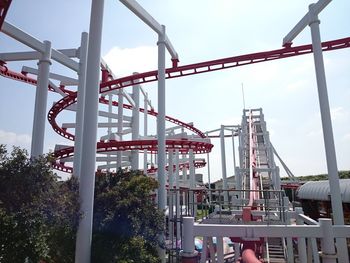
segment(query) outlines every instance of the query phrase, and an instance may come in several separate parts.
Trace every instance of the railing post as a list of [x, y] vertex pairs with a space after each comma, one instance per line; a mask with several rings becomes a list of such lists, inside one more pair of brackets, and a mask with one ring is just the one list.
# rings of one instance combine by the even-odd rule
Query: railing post
[[183, 249], [180, 254], [181, 258], [181, 263], [194, 263], [198, 262], [198, 253], [195, 249], [194, 244], [194, 218], [192, 217], [183, 217], [183, 230], [182, 245]]
[[321, 247], [322, 253], [321, 251], [322, 262], [325, 263], [336, 263], [337, 261], [337, 257], [336, 253], [335, 248], [334, 236], [332, 228], [332, 220], [330, 219], [319, 219], [319, 223], [322, 231], [323, 237], [321, 240]]
[[[306, 245], [305, 238], [298, 238], [298, 250], [299, 262], [305, 263], [307, 262]], [[297, 216], [296, 217], [296, 221], [297, 225], [304, 225], [303, 218], [302, 220], [299, 216], [299, 214], [303, 214], [303, 212], [302, 208], [295, 208]]]
[[235, 262], [239, 262], [238, 261], [240, 257], [241, 252], [240, 249], [240, 243], [234, 243], [234, 258]]
[[[286, 239], [287, 243], [287, 262], [290, 263], [294, 263], [294, 259], [293, 246], [293, 242], [291, 237], [287, 237]], [[287, 212], [286, 216], [287, 224], [289, 225], [291, 224], [290, 219], [291, 221], [291, 213]]]
[[316, 238], [312, 238], [310, 240], [311, 242], [311, 246], [313, 258], [313, 262], [316, 263], [320, 263], [320, 261], [318, 251], [317, 245]]

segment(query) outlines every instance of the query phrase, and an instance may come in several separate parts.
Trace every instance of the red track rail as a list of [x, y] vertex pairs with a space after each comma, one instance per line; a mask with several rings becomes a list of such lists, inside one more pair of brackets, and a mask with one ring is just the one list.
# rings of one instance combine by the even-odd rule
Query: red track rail
[[11, 4], [12, 0], [0, 0], [0, 30], [4, 21], [9, 8]]
[[[303, 45], [294, 47], [287, 47], [280, 49], [271, 51], [255, 53], [216, 60], [176, 67], [166, 69], [166, 77], [167, 79], [197, 74], [262, 62], [290, 57], [300, 55], [312, 53], [312, 45]], [[136, 84], [140, 84], [155, 81], [157, 80], [157, 71], [152, 71], [103, 82], [100, 85], [100, 93], [104, 93], [113, 90], [122, 88]], [[61, 88], [67, 95], [54, 105], [50, 110], [48, 114], [49, 121], [55, 131], [62, 136], [70, 140], [74, 140], [74, 135], [68, 132], [57, 124], [56, 118], [59, 113], [77, 101], [76, 92], [72, 92]], [[147, 145], [146, 141], [128, 141], [130, 142], [118, 142], [118, 145], [114, 145], [114, 142], [102, 143], [106, 145], [101, 145], [102, 142], [98, 143], [98, 151], [113, 151], [112, 148], [129, 150], [138, 149], [145, 149], [151, 151], [156, 151], [156, 145]], [[37, 81], [23, 74], [9, 71], [3, 62], [0, 66], [0, 75], [19, 81], [35, 85]], [[323, 51], [328, 51], [350, 47], [350, 37], [321, 43]], [[166, 116], [167, 120], [175, 124], [180, 125], [190, 130], [203, 138], [207, 137], [201, 131], [192, 126], [173, 118]], [[203, 143], [208, 145], [203, 148], [194, 148], [197, 153], [203, 153], [211, 150], [212, 145], [207, 143]], [[180, 144], [172, 144], [173, 149], [178, 149], [183, 150], [190, 145], [184, 141]], [[110, 74], [107, 74], [107, 69], [104, 69], [103, 80], [110, 79]], [[104, 97], [100, 97], [100, 103], [108, 104], [108, 101]], [[157, 112], [152, 111], [148, 111], [149, 115], [157, 116]], [[9, 5], [11, 1], [0, 0], [0, 4], [5, 2]], [[122, 106], [131, 110], [131, 105], [125, 105]], [[53, 87], [48, 86], [49, 90], [54, 91]], [[118, 107], [118, 103], [114, 101], [113, 105]], [[195, 145], [199, 143], [187, 141]], [[128, 144], [122, 147], [122, 143]], [[65, 156], [69, 148], [66, 148]], [[140, 108], [141, 113], [145, 110]], [[57, 156], [61, 156], [62, 152]], [[0, 11], [2, 10], [0, 5]]]
[[[255, 53], [232, 57], [204, 62], [166, 69], [166, 78], [168, 79], [203, 73], [252, 64], [290, 57], [312, 53], [312, 45], [304, 45], [292, 47], [287, 47], [280, 49], [270, 51]], [[113, 90], [122, 88], [136, 84], [141, 84], [156, 81], [158, 73], [157, 71], [151, 71], [121, 78], [101, 83], [100, 88], [100, 93], [104, 93]], [[324, 42], [322, 44], [322, 51], [328, 51], [350, 47], [350, 37], [346, 38]]]
[[[116, 151], [145, 150], [155, 153], [158, 149], [158, 144], [157, 140], [137, 140], [133, 141], [120, 141], [98, 142], [97, 145], [97, 153], [103, 153]], [[207, 153], [211, 151], [213, 145], [209, 143], [203, 142], [184, 140], [166, 140], [166, 150], [178, 150], [182, 154], [187, 154], [191, 148], [195, 154]], [[74, 146], [61, 149], [54, 152], [54, 156], [59, 160], [63, 158], [72, 157], [74, 154]], [[53, 166], [57, 169], [66, 172], [73, 172], [72, 168], [64, 165], [64, 163], [60, 162], [56, 162]]]
[[[77, 98], [76, 93], [67, 96], [63, 98], [56, 103], [52, 106], [48, 113], [48, 120], [55, 132], [64, 137], [70, 140], [74, 141], [75, 136], [64, 129], [57, 124], [56, 119], [59, 113], [71, 105], [77, 102]], [[205, 134], [198, 129], [179, 120], [166, 115], [165, 119], [168, 121], [181, 126], [197, 134], [199, 137], [204, 138], [206, 137]], [[108, 100], [103, 97], [99, 97], [99, 102], [108, 105]], [[153, 116], [157, 116], [159, 114], [156, 112], [148, 109], [148, 114]], [[123, 108], [132, 109], [132, 106], [127, 104], [123, 104]], [[114, 106], [118, 106], [118, 102], [114, 101], [113, 100], [112, 105]], [[144, 108], [139, 108], [140, 112], [144, 112]]]

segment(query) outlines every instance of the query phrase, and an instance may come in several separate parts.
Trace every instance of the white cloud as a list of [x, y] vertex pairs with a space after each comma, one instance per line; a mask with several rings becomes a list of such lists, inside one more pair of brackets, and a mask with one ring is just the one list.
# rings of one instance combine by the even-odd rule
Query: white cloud
[[348, 133], [344, 135], [342, 139], [342, 140], [346, 142], [350, 142], [350, 133]]
[[331, 116], [333, 121], [344, 121], [344, 122], [348, 120], [350, 115], [350, 113], [342, 107], [335, 107], [337, 108], [333, 108], [329, 111], [331, 111]]
[[157, 68], [157, 47], [149, 46], [141, 46], [134, 48], [125, 48], [115, 47], [110, 50], [104, 57], [104, 59], [112, 70], [115, 75], [119, 76], [125, 76], [130, 75], [134, 72], [144, 72], [158, 69]]
[[0, 130], [0, 144], [5, 144], [9, 147], [15, 146], [19, 146], [23, 148], [29, 149], [30, 148], [31, 140], [31, 136], [27, 134], [17, 134], [13, 132], [9, 132], [2, 130]]
[[307, 87], [306, 85], [306, 81], [304, 80], [298, 80], [296, 81], [291, 83], [287, 85], [287, 90], [293, 92], [299, 91], [302, 90]]

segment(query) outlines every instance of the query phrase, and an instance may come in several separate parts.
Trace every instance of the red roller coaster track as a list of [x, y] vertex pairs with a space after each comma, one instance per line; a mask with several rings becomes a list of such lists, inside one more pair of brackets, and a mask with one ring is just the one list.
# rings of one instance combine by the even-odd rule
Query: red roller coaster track
[[1, 28], [4, 21], [9, 8], [11, 4], [12, 0], [0, 0], [0, 28]]
[[[312, 45], [302, 45], [293, 47], [288, 46], [284, 48], [270, 51], [249, 54], [192, 64], [176, 67], [166, 69], [166, 78], [169, 79], [225, 69], [235, 67], [285, 58], [312, 53]], [[151, 82], [157, 80], [157, 71], [151, 71], [102, 82], [100, 85], [100, 93], [104, 93], [136, 84], [141, 84]], [[74, 135], [68, 132], [57, 124], [56, 118], [59, 113], [77, 101], [77, 93], [64, 89], [64, 87], [59, 87], [68, 95], [53, 105], [48, 114], [48, 119], [53, 129], [60, 135], [70, 140], [74, 140]], [[139, 140], [141, 141], [106, 142], [99, 142], [97, 145], [97, 152], [104, 152], [122, 150], [147, 150], [153, 152], [157, 151], [157, 144], [156, 140]], [[191, 148], [197, 153], [203, 153], [210, 152], [212, 145], [209, 143], [200, 143], [195, 141], [181, 140], [167, 140], [167, 149], [179, 149], [183, 152], [187, 152]], [[2, 63], [0, 66], [0, 75], [9, 78], [34, 85], [36, 84], [36, 80], [24, 74], [11, 71]], [[346, 38], [324, 42], [322, 44], [322, 51], [328, 51], [350, 47], [350, 37]], [[203, 132], [194, 127], [172, 117], [166, 116], [168, 121], [186, 128], [193, 132], [202, 138], [206, 137]], [[69, 147], [55, 153], [58, 159], [73, 155], [73, 147]], [[104, 104], [108, 104], [108, 101], [103, 96], [98, 100]], [[148, 109], [148, 114], [157, 116], [157, 112]], [[124, 108], [131, 109], [133, 106], [124, 104]], [[117, 102], [113, 101], [113, 106], [118, 106]], [[106, 74], [106, 69], [103, 68], [103, 74]], [[49, 90], [54, 91], [52, 87], [48, 86]], [[141, 113], [145, 110], [140, 108]]]
[[[198, 63], [175, 67], [166, 69], [166, 78], [168, 79], [186, 76], [203, 73], [252, 64], [301, 55], [312, 53], [312, 45], [308, 45], [304, 45], [292, 47], [287, 47], [275, 50], [249, 54], [226, 58]], [[157, 80], [157, 71], [151, 71], [121, 78], [101, 83], [100, 88], [100, 93], [103, 93], [133, 85], [151, 82]], [[329, 41], [322, 43], [322, 51], [328, 51], [350, 47], [350, 37]]]

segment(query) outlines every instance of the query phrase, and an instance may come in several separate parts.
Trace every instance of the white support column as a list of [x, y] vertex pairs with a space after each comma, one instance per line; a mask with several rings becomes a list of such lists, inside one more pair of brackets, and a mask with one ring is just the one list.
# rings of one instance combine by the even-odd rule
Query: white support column
[[174, 220], [173, 222], [174, 216], [174, 206], [176, 202], [176, 193], [172, 190], [174, 190], [174, 161], [174, 155], [173, 150], [169, 150], [168, 157], [168, 182], [169, 188], [168, 192], [169, 204], [168, 203], [169, 211], [169, 219], [168, 217], [169, 225], [169, 237], [172, 242], [174, 238]]
[[[232, 139], [233, 155], [233, 166], [235, 169], [236, 165], [236, 161], [235, 146], [235, 132], [236, 131], [232, 130]], [[235, 176], [235, 172], [234, 170], [234, 174]]]
[[158, 166], [158, 172], [157, 170], [159, 184], [158, 195], [158, 206], [160, 210], [164, 210], [165, 208], [166, 193], [165, 188], [165, 159], [166, 155], [165, 144], [165, 98], [166, 100], [165, 91], [165, 37], [165, 27], [163, 24], [162, 28], [163, 30], [162, 34], [157, 35], [159, 36], [157, 44], [158, 46], [158, 106], [157, 127], [158, 149], [158, 160], [157, 158]]
[[[294, 263], [294, 256], [293, 241], [291, 237], [287, 237], [286, 239], [287, 247], [287, 262], [290, 263]], [[291, 215], [287, 208], [286, 215], [286, 223], [287, 225], [291, 225]]]
[[[123, 135], [123, 93], [122, 89], [119, 89], [118, 94], [118, 124], [117, 131], [119, 138], [120, 141], [122, 141]], [[117, 169], [123, 168], [122, 167], [122, 151], [118, 151], [117, 154]]]
[[44, 41], [44, 50], [38, 63], [38, 70], [39, 72], [38, 76], [36, 93], [35, 102], [34, 115], [32, 135], [31, 148], [31, 157], [34, 158], [38, 157], [43, 154], [44, 142], [45, 130], [46, 114], [48, 90], [49, 78], [49, 74], [51, 62], [51, 42], [47, 41]]
[[241, 255], [240, 247], [240, 243], [234, 243], [234, 262], [238, 262], [239, 259]]
[[82, 214], [79, 224], [76, 243], [75, 263], [90, 263], [91, 248], [93, 209], [94, 190], [95, 178], [96, 152], [97, 123], [98, 113], [99, 74], [101, 47], [101, 41], [103, 18], [104, 0], [93, 0], [91, 8], [90, 27], [87, 64], [85, 103], [84, 114], [84, 131], [82, 141], [82, 149], [81, 172], [79, 187], [80, 201], [80, 210]]
[[[134, 101], [135, 105], [135, 106], [132, 111], [132, 140], [139, 140], [139, 134], [140, 114], [139, 110], [140, 106], [140, 86], [141, 85], [137, 84], [132, 86], [132, 97]], [[138, 150], [134, 150], [132, 151], [131, 152], [131, 170], [135, 170], [139, 169], [139, 152]], [[132, 73], [134, 74], [134, 75], [139, 73], [136, 72]]]
[[[321, 248], [322, 252], [321, 257], [322, 255], [322, 263], [336, 263], [337, 261], [336, 257], [335, 256], [336, 254], [334, 242], [334, 236], [332, 227], [332, 223], [331, 219], [319, 219], [319, 223], [322, 230], [323, 236], [322, 240], [321, 241]], [[339, 247], [338, 249], [338, 262], [345, 262], [340, 260], [339, 255]]]
[[211, 185], [211, 181], [210, 166], [210, 160], [209, 153], [207, 153], [207, 165], [208, 177], [208, 181], [209, 197], [209, 202], [211, 205], [212, 198]]
[[[307, 262], [306, 245], [305, 238], [298, 238], [298, 249], [299, 261], [302, 262]], [[304, 225], [304, 223], [302, 219], [297, 215], [302, 214], [303, 214], [303, 212], [302, 208], [297, 207], [295, 210], [296, 214], [296, 221], [297, 225]]]
[[174, 154], [173, 150], [169, 150], [168, 157], [168, 179], [169, 189], [173, 189], [174, 187], [174, 168], [173, 170], [174, 164]]
[[[158, 206], [159, 210], [164, 211], [166, 204], [166, 185], [165, 181], [166, 177], [165, 169], [166, 161], [165, 120], [165, 98], [166, 100], [165, 91], [165, 50], [166, 46], [165, 39], [166, 36], [165, 31], [165, 27], [166, 26], [162, 25], [162, 33], [158, 35], [158, 43], [157, 41], [158, 49], [158, 105], [157, 128], [157, 134], [158, 148], [157, 157], [158, 166], [157, 175], [159, 184], [158, 193]], [[160, 248], [159, 255], [163, 263], [165, 261], [165, 250]], [[164, 233], [159, 236], [161, 243], [165, 238]]]
[[[144, 137], [147, 137], [148, 127], [148, 95], [146, 92], [144, 95]], [[147, 167], [148, 169], [147, 162], [148, 162], [147, 157], [147, 150], [144, 150], [144, 174], [147, 175]]]
[[[177, 221], [180, 219], [181, 211], [180, 201], [181, 195], [180, 191], [179, 178], [180, 174], [179, 173], [179, 160], [180, 154], [178, 149], [176, 150], [175, 151], [175, 178], [176, 196], [176, 208], [177, 214], [176, 212], [177, 220]], [[177, 222], [176, 232], [177, 241], [178, 240], [181, 238], [180, 226], [180, 222]]]
[[189, 164], [190, 188], [191, 189], [189, 198], [190, 198], [191, 209], [193, 212], [193, 216], [196, 217], [197, 211], [197, 207], [195, 203], [197, 199], [196, 198], [196, 194], [194, 190], [192, 190], [196, 188], [195, 179], [195, 170], [194, 161], [195, 161], [193, 149], [190, 149], [189, 152]]
[[[344, 216], [341, 197], [337, 164], [331, 117], [328, 96], [325, 71], [321, 43], [319, 24], [320, 23], [317, 14], [313, 8], [314, 6], [312, 3], [309, 7], [310, 20], [309, 25], [311, 30], [313, 51], [315, 68], [321, 116], [323, 134], [326, 156], [329, 181], [331, 193], [331, 200], [334, 224], [337, 225], [344, 225]], [[349, 259], [346, 239], [338, 239], [336, 240], [340, 262], [348, 263]]]
[[[225, 129], [224, 125], [221, 125], [220, 139], [221, 151], [221, 160], [222, 170], [223, 186], [223, 190], [228, 190], [227, 179], [226, 163], [225, 146], [225, 139], [224, 134], [225, 132], [224, 127]], [[224, 204], [227, 205], [228, 203], [228, 192], [224, 192]]]
[[83, 119], [85, 99], [86, 77], [87, 60], [88, 38], [88, 33], [83, 32], [81, 36], [81, 41], [79, 59], [79, 64], [78, 79], [79, 79], [77, 95], [77, 102], [76, 123], [75, 134], [74, 149], [73, 172], [74, 176], [79, 178], [81, 169], [82, 140], [83, 132], [83, 127], [84, 119]]
[[194, 189], [196, 187], [195, 182], [195, 173], [194, 158], [194, 154], [193, 149], [190, 149], [189, 152], [189, 165], [190, 179], [189, 177], [190, 181], [190, 189]]
[[[108, 121], [108, 129], [107, 127], [108, 140], [110, 141], [112, 137], [112, 120], [113, 120], [109, 114]], [[111, 114], [113, 113], [113, 104], [112, 106], [113, 100], [113, 94], [111, 93], [109, 94], [108, 95], [108, 113]], [[110, 169], [111, 159], [111, 156], [108, 152], [107, 157], [107, 170], [109, 173]]]
[[182, 246], [183, 248], [183, 252], [186, 253], [192, 254], [193, 253], [195, 248], [194, 243], [194, 218], [192, 217], [183, 217], [183, 239], [182, 237], [183, 242]]
[[218, 262], [224, 262], [224, 258], [223, 243], [223, 238], [222, 236], [218, 236], [216, 237], [217, 253], [217, 258]]

